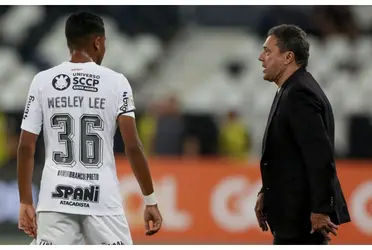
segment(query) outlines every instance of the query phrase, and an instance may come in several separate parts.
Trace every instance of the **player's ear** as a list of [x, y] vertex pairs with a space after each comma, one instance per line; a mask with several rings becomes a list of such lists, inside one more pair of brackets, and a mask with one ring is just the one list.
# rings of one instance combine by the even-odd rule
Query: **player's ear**
[[100, 37], [96, 37], [94, 43], [94, 47], [96, 51], [100, 50], [100, 44], [101, 46], [100, 41]]

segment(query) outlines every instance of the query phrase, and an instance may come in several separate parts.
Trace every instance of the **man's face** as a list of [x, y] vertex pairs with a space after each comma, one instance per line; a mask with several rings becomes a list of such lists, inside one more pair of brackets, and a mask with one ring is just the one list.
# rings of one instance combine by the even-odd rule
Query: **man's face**
[[275, 81], [278, 77], [285, 69], [286, 65], [285, 64], [286, 57], [285, 53], [281, 53], [278, 46], [277, 45], [277, 39], [273, 36], [269, 36], [266, 40], [263, 46], [263, 52], [260, 54], [259, 59], [262, 63], [264, 76], [263, 75], [264, 80], [271, 82]]

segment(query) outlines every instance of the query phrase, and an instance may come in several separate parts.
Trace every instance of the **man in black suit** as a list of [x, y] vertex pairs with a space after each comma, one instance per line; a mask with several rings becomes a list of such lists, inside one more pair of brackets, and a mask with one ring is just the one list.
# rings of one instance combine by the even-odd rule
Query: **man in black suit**
[[280, 25], [270, 30], [259, 59], [262, 63], [264, 79], [270, 82], [275, 82], [278, 88], [269, 116], [263, 142], [262, 156], [260, 164], [263, 187], [260, 191], [255, 209], [258, 222], [263, 231], [271, 230], [274, 236], [274, 244], [327, 244], [330, 239], [329, 233], [337, 234], [338, 225], [350, 221], [348, 210], [336, 172], [334, 157], [334, 119], [331, 106], [327, 98], [317, 82], [306, 69], [309, 55], [309, 44], [306, 40], [306, 33], [294, 25]]

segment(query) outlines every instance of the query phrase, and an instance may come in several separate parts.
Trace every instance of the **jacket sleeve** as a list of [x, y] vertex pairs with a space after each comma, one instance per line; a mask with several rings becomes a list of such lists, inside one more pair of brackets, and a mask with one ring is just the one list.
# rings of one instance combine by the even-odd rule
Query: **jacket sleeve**
[[335, 173], [333, 150], [332, 144], [326, 130], [325, 124], [322, 115], [322, 106], [321, 102], [312, 90], [304, 89], [291, 89], [288, 94], [289, 123], [306, 168], [307, 179], [309, 183], [311, 199], [311, 211], [314, 213], [323, 213], [328, 214], [333, 211], [334, 182], [333, 178]]

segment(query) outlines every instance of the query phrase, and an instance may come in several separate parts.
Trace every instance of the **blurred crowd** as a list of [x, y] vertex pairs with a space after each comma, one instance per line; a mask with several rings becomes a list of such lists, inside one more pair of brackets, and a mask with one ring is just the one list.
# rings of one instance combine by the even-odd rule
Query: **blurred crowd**
[[202, 155], [215, 155], [230, 156], [239, 159], [243, 159], [247, 158], [249, 150], [249, 135], [245, 126], [239, 119], [239, 115], [233, 109], [229, 112], [218, 122], [208, 115], [202, 115], [182, 114], [177, 97], [171, 96], [162, 101], [151, 104], [146, 112], [143, 113], [138, 119], [138, 128], [140, 137], [144, 145], [147, 155], [154, 156], [183, 156], [196, 157]]
[[[204, 156], [222, 156], [247, 161], [251, 159], [254, 142], [253, 128], [245, 120], [245, 108], [238, 104], [229, 106], [221, 104], [220, 113], [205, 111], [191, 111], [184, 106], [185, 101], [178, 91], [163, 89], [165, 94], [158, 98], [149, 99], [136, 93], [148, 88], [149, 79], [155, 78], [170, 54], [170, 49], [197, 27], [220, 28], [239, 28], [256, 35], [263, 41], [267, 31], [275, 25], [286, 23], [297, 24], [320, 43], [329, 37], [340, 36], [345, 37], [350, 44], [360, 36], [371, 33], [372, 12], [347, 6], [173, 6], [43, 6], [33, 20], [40, 16], [40, 20], [20, 31], [22, 36], [8, 29], [6, 24], [12, 21], [10, 13], [25, 13], [30, 10], [16, 10], [14, 6], [0, 6], [0, 47], [15, 50], [23, 65], [32, 64], [36, 72], [51, 67], [53, 63], [40, 56], [35, 49], [52, 30], [56, 22], [68, 14], [80, 10], [88, 10], [112, 18], [117, 25], [117, 30], [129, 39], [142, 34], [149, 34], [158, 40], [162, 53], [150, 60], [135, 74], [127, 74], [133, 88], [137, 104], [137, 124], [140, 137], [148, 156], [187, 156], [191, 157]], [[20, 104], [14, 108], [7, 105], [11, 100], [5, 102], [3, 96], [0, 107], [0, 167], [14, 166], [23, 110], [19, 108], [25, 103], [25, 99], [13, 98]], [[365, 134], [354, 136], [349, 151], [338, 157], [358, 157], [367, 158], [372, 157], [372, 148], [366, 146], [361, 138], [372, 132], [372, 128], [366, 125], [369, 116], [360, 116], [350, 127], [356, 126], [356, 133], [361, 131]], [[226, 79], [234, 85], [243, 84], [245, 78], [241, 78], [247, 66], [237, 60], [227, 59], [221, 71]], [[197, 100], [207, 101], [203, 96], [197, 99], [198, 83], [190, 87], [196, 93], [188, 96], [188, 102], [197, 105]], [[115, 150], [118, 154], [125, 151], [119, 132], [115, 136]], [[359, 69], [357, 63], [339, 65], [344, 68], [351, 74]], [[43, 160], [42, 139], [41, 135], [36, 161], [41, 164]], [[123, 55], [123, 58], [115, 58], [125, 64], [129, 65], [133, 62]], [[0, 92], [5, 89], [5, 79], [0, 77]], [[263, 122], [268, 111], [263, 113]], [[209, 85], [211, 94], [215, 90]], [[215, 97], [218, 102], [219, 96], [216, 92]], [[229, 39], [221, 36], [220, 40]], [[63, 39], [63, 34], [57, 39]], [[254, 51], [258, 57], [259, 51]], [[259, 126], [264, 127], [264, 122]]]

